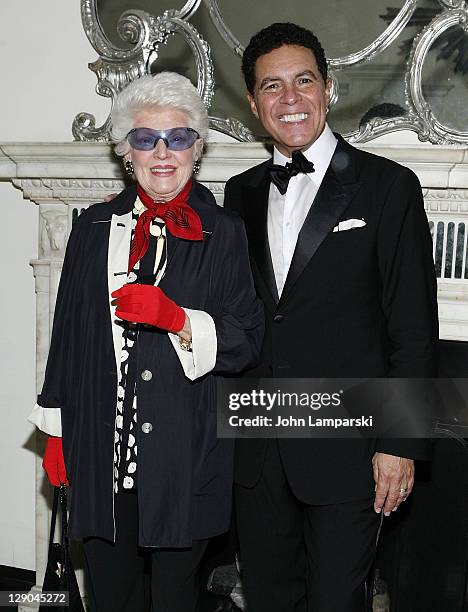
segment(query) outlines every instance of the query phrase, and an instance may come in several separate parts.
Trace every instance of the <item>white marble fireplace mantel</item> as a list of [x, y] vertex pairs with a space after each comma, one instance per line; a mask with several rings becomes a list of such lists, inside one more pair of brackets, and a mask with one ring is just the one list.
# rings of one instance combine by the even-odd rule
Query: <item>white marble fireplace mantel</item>
[[[38, 297], [38, 318], [47, 318], [39, 304], [45, 283], [49, 285], [48, 314], [52, 315], [56, 288], [67, 237], [72, 224], [72, 211], [102, 200], [106, 194], [122, 191], [124, 181], [120, 163], [108, 144], [75, 142], [71, 143], [0, 143], [0, 180], [9, 180], [23, 192], [24, 197], [39, 205], [39, 256], [32, 263], [35, 272]], [[464, 253], [461, 264], [462, 272], [461, 277], [465, 276], [468, 224], [468, 149], [463, 147], [422, 145], [385, 145], [368, 143], [364, 149], [395, 160], [413, 169], [418, 176], [423, 187], [428, 218], [442, 234], [439, 244], [438, 264], [443, 270], [439, 282], [439, 297], [441, 338], [468, 340], [468, 279], [456, 278], [455, 259], [450, 267], [450, 240], [446, 241], [450, 223], [455, 225], [454, 243], [459, 241]], [[268, 158], [268, 153], [262, 144], [229, 142], [209, 144], [198, 178], [212, 190], [221, 205], [223, 197], [224, 183], [230, 177]], [[42, 382], [44, 351], [38, 357], [38, 385]], [[43, 348], [47, 351], [48, 338], [46, 333], [41, 335]], [[465, 227], [464, 243], [461, 236], [461, 223]]]
[[[39, 225], [39, 252], [31, 264], [34, 271], [36, 295], [37, 358], [36, 377], [38, 391], [42, 384], [49, 343], [56, 293], [68, 234], [76, 211], [94, 202], [102, 201], [105, 195], [121, 191], [125, 184], [121, 164], [106, 143], [0, 143], [0, 181], [9, 181], [23, 192], [25, 198], [38, 205]], [[423, 187], [426, 211], [435, 235], [440, 237], [434, 241], [434, 257], [441, 272], [438, 280], [441, 338], [468, 341], [468, 279], [467, 248], [468, 226], [468, 149], [448, 146], [414, 145], [407, 146], [368, 144], [363, 149], [395, 160], [413, 169], [417, 174]], [[211, 189], [220, 205], [223, 198], [224, 183], [230, 177], [266, 159], [269, 155], [262, 144], [229, 142], [209, 144], [198, 178]], [[49, 523], [49, 514], [42, 486], [43, 472], [38, 459], [36, 467], [36, 549], [37, 591], [42, 583], [46, 560]], [[458, 265], [453, 256], [453, 244], [459, 248]]]

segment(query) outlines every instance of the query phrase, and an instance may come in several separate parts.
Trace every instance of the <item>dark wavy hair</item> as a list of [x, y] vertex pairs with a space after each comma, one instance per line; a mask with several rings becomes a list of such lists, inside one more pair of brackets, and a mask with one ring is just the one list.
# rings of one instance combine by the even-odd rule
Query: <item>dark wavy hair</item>
[[261, 30], [252, 37], [243, 54], [242, 61], [242, 70], [247, 89], [252, 94], [254, 93], [255, 81], [255, 66], [258, 58], [268, 53], [285, 45], [295, 45], [305, 47], [311, 50], [315, 57], [319, 71], [325, 82], [327, 78], [327, 62], [323, 48], [317, 37], [309, 30], [295, 24], [286, 22], [287, 23], [275, 23]]

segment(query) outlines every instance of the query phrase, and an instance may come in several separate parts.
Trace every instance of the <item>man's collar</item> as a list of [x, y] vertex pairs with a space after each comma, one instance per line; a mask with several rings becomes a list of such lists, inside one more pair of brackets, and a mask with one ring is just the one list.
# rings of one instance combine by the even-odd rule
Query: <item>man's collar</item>
[[[329, 126], [326, 124], [319, 138], [310, 145], [308, 149], [302, 151], [306, 158], [314, 163], [316, 171], [323, 175], [326, 171], [337, 144], [337, 140]], [[285, 165], [286, 163], [292, 160], [284, 155], [283, 155], [275, 146], [274, 151], [273, 160], [275, 164]]]

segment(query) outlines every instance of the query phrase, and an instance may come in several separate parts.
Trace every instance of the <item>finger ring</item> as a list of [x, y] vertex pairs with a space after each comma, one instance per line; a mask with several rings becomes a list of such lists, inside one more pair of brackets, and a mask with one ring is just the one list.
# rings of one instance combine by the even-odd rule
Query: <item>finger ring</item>
[[408, 490], [407, 487], [400, 487], [399, 491], [401, 495], [402, 494], [405, 494], [407, 491]]

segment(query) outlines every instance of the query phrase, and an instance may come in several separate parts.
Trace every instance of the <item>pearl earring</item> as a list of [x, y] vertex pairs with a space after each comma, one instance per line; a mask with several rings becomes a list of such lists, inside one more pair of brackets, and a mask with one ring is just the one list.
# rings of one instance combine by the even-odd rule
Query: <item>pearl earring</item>
[[133, 164], [131, 160], [127, 160], [124, 165], [126, 173], [131, 176], [132, 175], [134, 174], [134, 168]]

